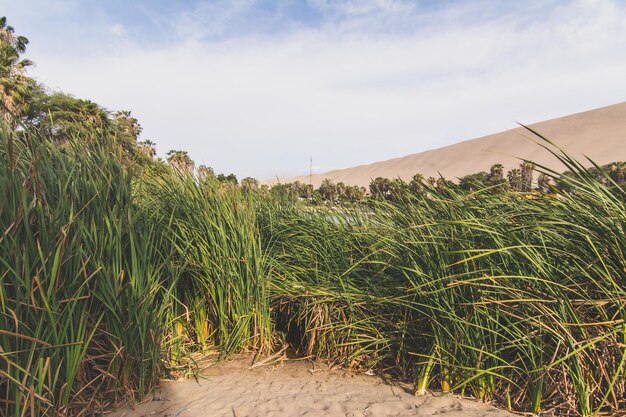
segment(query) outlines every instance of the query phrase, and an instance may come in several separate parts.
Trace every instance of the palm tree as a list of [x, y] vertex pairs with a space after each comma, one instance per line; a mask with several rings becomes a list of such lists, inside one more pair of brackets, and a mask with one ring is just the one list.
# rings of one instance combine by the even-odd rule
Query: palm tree
[[7, 25], [6, 17], [0, 17], [0, 120], [12, 128], [15, 128], [20, 117], [27, 111], [32, 91], [37, 87], [36, 83], [31, 79], [25, 76], [25, 72], [26, 68], [32, 65], [32, 61], [25, 59], [21, 59], [21, 55], [25, 52], [28, 39], [22, 36], [15, 36], [13, 27]]
[[197, 170], [197, 174], [199, 182], [202, 184], [206, 182], [209, 178], [215, 178], [215, 174], [213, 168], [205, 165], [200, 165]]
[[116, 143], [122, 147], [122, 149], [129, 159], [136, 160], [140, 153], [152, 159], [153, 156], [147, 150], [142, 150], [137, 142], [142, 131], [142, 128], [137, 119], [131, 115], [131, 111], [118, 111], [113, 114], [111, 125], [116, 141]]
[[104, 131], [109, 130], [112, 126], [112, 122], [109, 116], [109, 112], [91, 100], [86, 100], [78, 99], [75, 103], [75, 108], [80, 118], [78, 121], [83, 126], [88, 129], [95, 130], [99, 129]]
[[611, 165], [609, 175], [614, 182], [620, 185], [626, 181], [626, 163], [622, 162], [616, 162]]
[[143, 140], [145, 141], [138, 142], [140, 152], [150, 159], [153, 159], [156, 155], [156, 144], [150, 140]]
[[521, 176], [521, 191], [530, 191], [532, 188], [533, 172], [535, 167], [534, 163], [527, 161], [520, 164]]
[[170, 165], [176, 170], [180, 173], [192, 173], [195, 167], [195, 163], [189, 156], [187, 151], [177, 150], [170, 150], [167, 154], [167, 160]]
[[423, 193], [425, 189], [425, 181], [426, 181], [423, 175], [418, 173], [412, 177], [412, 178], [408, 185], [410, 191], [415, 194], [419, 195]]
[[378, 177], [370, 182], [369, 187], [370, 194], [372, 197], [385, 198], [389, 195], [391, 187], [391, 182], [388, 178]]
[[108, 111], [90, 100], [79, 99], [67, 94], [58, 92], [42, 96], [34, 105], [39, 114], [36, 124], [47, 136], [62, 144], [72, 137], [77, 136], [84, 138], [93, 138], [95, 133], [113, 132], [114, 124], [110, 117]]
[[537, 185], [538, 189], [541, 193], [546, 193], [550, 191], [551, 185], [551, 179], [547, 174], [543, 173], [541, 173], [538, 177], [537, 181]]
[[346, 192], [347, 186], [342, 182], [338, 182], [336, 185], [336, 190], [337, 198], [340, 200], [345, 200], [346, 198]]
[[405, 196], [409, 189], [407, 183], [400, 178], [396, 178], [389, 183], [389, 199], [395, 201], [399, 201]]
[[354, 203], [360, 201], [364, 198], [366, 193], [366, 189], [364, 187], [354, 186], [347, 186], [345, 192], [345, 199], [349, 202]]
[[216, 177], [219, 182], [225, 184], [229, 184], [238, 185], [238, 181], [236, 175], [232, 173], [227, 175], [221, 173], [216, 176]]
[[291, 183], [292, 192], [300, 198], [305, 199], [309, 199], [312, 197], [314, 190], [312, 184], [305, 184], [299, 181], [294, 181], [296, 182]]
[[509, 188], [515, 191], [520, 191], [522, 188], [522, 177], [520, 169], [514, 168], [516, 169], [512, 169], [507, 173], [507, 177], [509, 184]]
[[246, 177], [241, 180], [241, 185], [242, 189], [252, 191], [256, 191], [259, 187], [259, 181], [256, 179], [252, 177]]
[[135, 146], [136, 143], [143, 129], [141, 125], [139, 124], [138, 119], [132, 116], [130, 111], [118, 111], [113, 114], [113, 123], [116, 134], [120, 140], [121, 143], [130, 146]]
[[323, 199], [328, 200], [326, 201], [334, 202], [337, 196], [337, 188], [335, 184], [330, 179], [326, 178], [322, 182], [318, 189], [319, 193]]
[[309, 199], [309, 200], [313, 198], [314, 190], [314, 188], [312, 184], [303, 184], [303, 185], [300, 191], [300, 197], [303, 198]]
[[491, 188], [494, 192], [500, 192], [506, 190], [506, 179], [504, 179], [504, 169], [503, 165], [498, 163], [491, 166], [490, 171], [488, 178], [488, 183]]
[[483, 171], [477, 173], [464, 176], [459, 179], [459, 185], [458, 183], [460, 189], [473, 192], [487, 187], [492, 177], [491, 175]]
[[491, 166], [490, 170], [490, 174], [491, 179], [496, 181], [503, 180], [504, 170], [504, 169], [503, 165], [498, 163]]

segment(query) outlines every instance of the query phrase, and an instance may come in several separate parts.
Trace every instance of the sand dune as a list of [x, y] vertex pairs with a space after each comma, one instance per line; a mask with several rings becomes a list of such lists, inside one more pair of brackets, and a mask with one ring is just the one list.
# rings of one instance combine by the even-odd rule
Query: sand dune
[[354, 373], [339, 369], [330, 369], [326, 366], [306, 361], [287, 361], [271, 366], [258, 367], [250, 370], [248, 361], [238, 360], [216, 365], [205, 371], [199, 383], [193, 380], [166, 382], [146, 403], [114, 413], [115, 417], [165, 416], [190, 417], [214, 416], [219, 417], [283, 417], [306, 416], [350, 417], [365, 416], [428, 416], [441, 415], [447, 417], [512, 417], [512, 414], [483, 403], [450, 395], [430, 395], [414, 396], [411, 387], [386, 382], [380, 377]]
[[[476, 172], [489, 170], [490, 166], [496, 163], [502, 163], [506, 170], [518, 166], [520, 161], [516, 158], [528, 159], [562, 172], [562, 167], [557, 160], [531, 140], [529, 132], [521, 127], [506, 131], [440, 148], [380, 162], [313, 175], [312, 184], [317, 187], [324, 178], [329, 178], [335, 182], [343, 182], [347, 184], [367, 186], [372, 178], [379, 177], [410, 179], [415, 173], [436, 177], [440, 174], [447, 178], [453, 179]], [[529, 126], [556, 143], [577, 159], [582, 160], [586, 156], [600, 164], [618, 161], [626, 161], [626, 102], [533, 124]], [[280, 180], [286, 182], [298, 180], [305, 183], [309, 183], [309, 176]]]

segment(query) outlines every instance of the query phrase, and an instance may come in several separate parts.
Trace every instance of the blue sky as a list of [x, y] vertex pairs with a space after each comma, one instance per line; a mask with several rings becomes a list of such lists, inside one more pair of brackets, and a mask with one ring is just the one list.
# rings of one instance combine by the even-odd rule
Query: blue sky
[[144, 137], [157, 143], [160, 156], [170, 149], [187, 149], [197, 162], [213, 166], [216, 170], [264, 179], [306, 173], [311, 155], [317, 172], [401, 156], [514, 127], [516, 122], [528, 123], [624, 101], [626, 97], [626, 0], [434, 1], [371, 0], [195, 1], [0, 0], [0, 10], [17, 32], [30, 38], [28, 56], [38, 64], [30, 74], [55, 89], [93, 100], [112, 110], [130, 109], [144, 126]]
[[[47, 2], [40, 0], [28, 0], [21, 2], [2, 2], [3, 9], [18, 23], [33, 32], [31, 36], [40, 37], [47, 43], [72, 40], [80, 47], [88, 46], [87, 40], [102, 42], [107, 36], [106, 29], [115, 26], [123, 27], [126, 36], [147, 47], [158, 43], [183, 41], [189, 37], [206, 41], [214, 41], [253, 35], [277, 36], [304, 29], [315, 29], [331, 23], [339, 23], [355, 16], [363, 17], [378, 14], [387, 7], [398, 14], [411, 15], [407, 23], [412, 24], [415, 16], [426, 14], [459, 3], [455, 1], [424, 1], [406, 2], [384, 1], [282, 0], [275, 1], [233, 0], [212, 1], [168, 0], [148, 0], [134, 1], [112, 0], [108, 1], [94, 0], [59, 0]], [[396, 18], [396, 27], [386, 27], [385, 32], [398, 30]]]

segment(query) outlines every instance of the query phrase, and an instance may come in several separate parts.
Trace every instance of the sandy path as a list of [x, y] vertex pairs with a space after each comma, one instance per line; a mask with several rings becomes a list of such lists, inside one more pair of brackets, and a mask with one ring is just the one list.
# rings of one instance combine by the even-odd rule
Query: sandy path
[[193, 380], [165, 382], [150, 401], [115, 413], [115, 417], [137, 417], [141, 416], [172, 417], [198, 417], [203, 416], [248, 417], [339, 416], [343, 417], [372, 416], [407, 416], [480, 417], [484, 416], [497, 417], [514, 416], [512, 414], [475, 401], [450, 396], [438, 397], [430, 395], [415, 397], [408, 386], [386, 384], [380, 377], [354, 373], [304, 361], [289, 361], [270, 367], [266, 366], [249, 369], [249, 361], [237, 360], [213, 366], [204, 371], [199, 383]]

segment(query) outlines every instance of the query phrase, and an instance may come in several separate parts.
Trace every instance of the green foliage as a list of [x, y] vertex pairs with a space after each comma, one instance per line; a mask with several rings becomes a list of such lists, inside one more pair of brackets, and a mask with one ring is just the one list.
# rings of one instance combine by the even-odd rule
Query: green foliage
[[391, 182], [389, 179], [381, 177], [377, 177], [370, 182], [369, 187], [369, 191], [371, 196], [378, 199], [385, 199], [390, 194]]
[[37, 89], [37, 84], [31, 79], [25, 76], [25, 69], [33, 64], [29, 59], [22, 59], [22, 54], [25, 53], [28, 39], [22, 36], [15, 35], [13, 27], [7, 25], [6, 17], [0, 17], [0, 120], [5, 126], [15, 128], [22, 116], [28, 112], [29, 102], [31, 97]]
[[466, 191], [475, 191], [489, 187], [490, 183], [490, 176], [485, 172], [479, 172], [471, 175], [467, 175], [459, 179], [459, 188]]
[[260, 185], [258, 180], [254, 178], [250, 177], [247, 177], [241, 180], [241, 187], [245, 190], [250, 191], [254, 191], [258, 190]]
[[[217, 348], [225, 355], [236, 352], [244, 348], [253, 348], [267, 352], [271, 346], [272, 330], [269, 313], [269, 286], [264, 253], [256, 223], [256, 214], [253, 196], [234, 186], [226, 187], [215, 179], [200, 184], [190, 175], [172, 175], [156, 178], [146, 178], [145, 189], [141, 203], [146, 211], [151, 213], [151, 223], [156, 224], [162, 236], [167, 237], [167, 251], [173, 255], [172, 263], [183, 273], [175, 289], [175, 297], [181, 304], [175, 306], [172, 321], [177, 347], [182, 340], [190, 343], [191, 349], [205, 351]], [[176, 362], [181, 359], [179, 349], [172, 359]]]
[[145, 222], [146, 215], [132, 207], [131, 178], [115, 153], [100, 146], [88, 146], [71, 138], [63, 149], [45, 138], [26, 133], [17, 139], [7, 134], [0, 135], [0, 184], [4, 197], [0, 203], [0, 255], [0, 415], [45, 415], [70, 414], [93, 406], [108, 393], [104, 405], [120, 396], [140, 397], [156, 382], [160, 372], [160, 356], [165, 314], [168, 303], [168, 286], [175, 281], [175, 273], [162, 252], [161, 236], [155, 234], [153, 226]]
[[415, 380], [418, 392], [432, 387], [535, 412], [550, 408], [560, 415], [571, 414], [589, 415], [620, 410], [624, 404], [626, 349], [624, 345], [624, 322], [626, 222], [625, 192], [599, 181], [594, 173], [563, 154], [555, 153], [570, 170], [568, 177], [552, 172], [543, 173], [567, 184], [570, 191], [552, 195], [482, 192], [471, 195], [446, 183], [427, 188], [427, 197], [408, 194], [402, 201], [373, 203], [363, 210], [356, 207], [311, 208], [277, 205], [262, 217], [276, 277], [272, 279], [277, 328], [304, 354], [314, 355], [354, 367], [380, 366]]
[[237, 178], [234, 173], [233, 175], [232, 173], [227, 175], [221, 173], [216, 176], [217, 180], [221, 183], [227, 183], [235, 185], [239, 184]]
[[329, 179], [324, 179], [321, 184], [318, 190], [319, 194], [323, 199], [332, 203], [337, 199], [339, 191], [336, 185]]
[[375, 251], [375, 234], [365, 228], [365, 213], [359, 208], [328, 209], [324, 207], [302, 211], [298, 206], [282, 204], [270, 201], [263, 208], [260, 219], [271, 268], [272, 302], [277, 330], [284, 333], [286, 339], [304, 355], [312, 355], [337, 361], [345, 365], [364, 365], [373, 366], [382, 358], [375, 353], [387, 347], [382, 331], [383, 317], [375, 313], [379, 310], [376, 306], [386, 300], [379, 294], [390, 285], [382, 274], [373, 274], [370, 267], [377, 261], [370, 251]]
[[37, 126], [44, 136], [62, 144], [78, 135], [87, 138], [91, 132], [97, 132], [101, 134], [109, 132], [113, 124], [107, 111], [95, 103], [88, 100], [79, 99], [63, 93], [53, 93], [49, 95], [45, 94], [40, 97], [33, 104], [38, 115], [36, 122]]
[[181, 150], [170, 150], [167, 154], [167, 161], [170, 166], [178, 173], [184, 176], [193, 173], [195, 168], [195, 164], [189, 155], [187, 151]]

